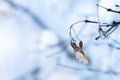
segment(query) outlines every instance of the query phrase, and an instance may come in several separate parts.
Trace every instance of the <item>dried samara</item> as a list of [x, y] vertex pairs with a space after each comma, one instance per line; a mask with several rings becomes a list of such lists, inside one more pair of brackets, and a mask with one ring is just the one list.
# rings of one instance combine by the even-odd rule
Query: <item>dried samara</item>
[[82, 61], [84, 62], [82, 63], [88, 64], [88, 60], [87, 57], [86, 57], [84, 52], [83, 51], [83, 42], [81, 41], [79, 42], [79, 46], [75, 45], [77, 44], [71, 41], [71, 45], [74, 50], [74, 53], [77, 60], [81, 62]]

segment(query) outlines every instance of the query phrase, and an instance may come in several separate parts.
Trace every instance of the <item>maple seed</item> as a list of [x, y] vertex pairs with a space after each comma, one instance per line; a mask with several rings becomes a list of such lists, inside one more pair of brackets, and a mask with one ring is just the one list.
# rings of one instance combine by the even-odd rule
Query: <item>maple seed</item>
[[84, 62], [82, 63], [88, 64], [88, 60], [84, 53], [82, 49], [83, 49], [83, 42], [81, 40], [79, 43], [79, 47], [76, 45], [77, 44], [71, 41], [71, 45], [74, 50], [74, 53], [77, 60], [81, 62], [82, 61]]

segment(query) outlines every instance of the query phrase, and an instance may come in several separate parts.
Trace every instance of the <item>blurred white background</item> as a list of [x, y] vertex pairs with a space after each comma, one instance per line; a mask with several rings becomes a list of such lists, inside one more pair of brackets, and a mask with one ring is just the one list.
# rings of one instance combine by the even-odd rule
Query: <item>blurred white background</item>
[[[75, 59], [72, 48], [69, 44], [70, 39], [69, 34], [70, 25], [78, 21], [87, 19], [90, 20], [97, 21], [97, 8], [96, 4], [100, 3], [99, 4], [107, 8], [110, 8], [115, 10], [120, 11], [120, 7], [115, 7], [115, 5], [120, 5], [120, 0], [108, 0], [110, 1], [102, 0], [100, 2], [97, 0], [1, 0], [0, 3], [0, 80], [120, 80], [120, 66], [119, 62], [120, 58], [120, 46], [119, 27], [115, 32], [110, 35], [115, 40], [109, 39], [100, 39], [96, 41], [95, 38], [98, 34], [98, 25], [90, 24], [81, 24], [78, 29], [80, 38], [84, 43], [84, 49], [87, 56], [89, 60], [89, 64], [87, 65], [80, 63]], [[104, 9], [99, 7], [98, 14], [102, 23], [112, 23], [112, 20], [120, 22], [120, 14], [108, 12]]]

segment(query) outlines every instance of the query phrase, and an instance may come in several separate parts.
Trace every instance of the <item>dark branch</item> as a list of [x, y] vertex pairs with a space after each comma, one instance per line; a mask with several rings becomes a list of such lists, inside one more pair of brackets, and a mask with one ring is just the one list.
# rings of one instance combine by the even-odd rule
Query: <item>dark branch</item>
[[77, 71], [87, 71], [100, 73], [106, 74], [119, 75], [120, 75], [120, 72], [118, 72], [111, 70], [104, 71], [99, 69], [89, 68], [79, 68], [66, 65], [62, 64], [58, 64], [58, 66], [59, 66], [69, 69]]
[[107, 11], [116, 13], [120, 14], [120, 11], [116, 11], [111, 9], [112, 8], [107, 8], [100, 5], [98, 3], [97, 6], [101, 7], [107, 10]]

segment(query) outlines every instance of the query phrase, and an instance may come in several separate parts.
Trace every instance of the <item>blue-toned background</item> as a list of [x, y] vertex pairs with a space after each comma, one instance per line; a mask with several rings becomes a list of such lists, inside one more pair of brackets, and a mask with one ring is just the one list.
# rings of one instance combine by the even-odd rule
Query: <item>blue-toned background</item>
[[113, 13], [107, 11], [102, 8], [98, 8], [98, 13], [96, 4], [98, 3], [105, 7], [120, 11], [120, 7], [115, 7], [115, 5], [120, 5], [120, 0], [102, 0], [99, 2], [99, 0], [1, 0], [0, 3], [0, 80], [120, 80], [120, 41], [119, 32], [120, 34], [119, 28], [113, 33], [107, 39], [103, 39], [95, 40], [95, 37], [99, 36], [98, 29], [98, 25], [94, 24], [90, 24], [82, 23], [77, 25], [75, 29], [78, 33], [80, 40], [83, 40], [85, 53], [89, 60], [89, 64], [84, 64], [77, 61], [74, 56], [73, 50], [70, 45], [70, 40], [69, 35], [70, 25], [78, 21], [84, 20], [86, 19], [96, 21], [98, 20], [97, 14], [98, 14], [101, 22], [110, 23], [114, 20], [115, 21], [120, 21], [120, 14]]

